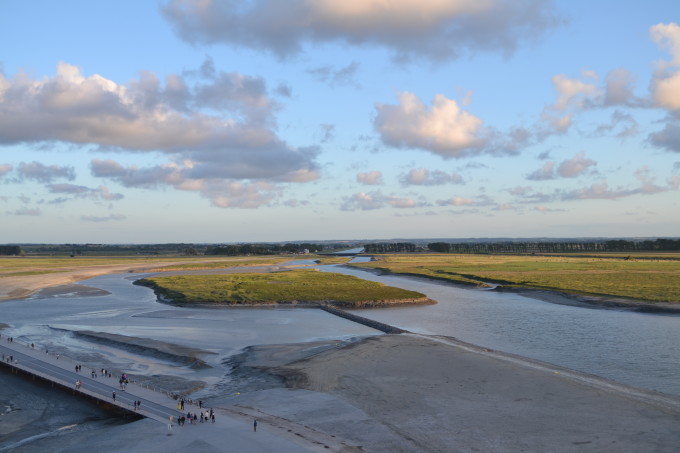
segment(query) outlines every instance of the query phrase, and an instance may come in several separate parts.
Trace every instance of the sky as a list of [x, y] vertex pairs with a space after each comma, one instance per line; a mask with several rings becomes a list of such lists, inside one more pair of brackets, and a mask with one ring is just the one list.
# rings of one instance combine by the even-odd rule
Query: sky
[[293, 0], [128, 0], [104, 1], [0, 0], [0, 243], [210, 243], [413, 238], [566, 237], [680, 237], [680, 7], [676, 0]]

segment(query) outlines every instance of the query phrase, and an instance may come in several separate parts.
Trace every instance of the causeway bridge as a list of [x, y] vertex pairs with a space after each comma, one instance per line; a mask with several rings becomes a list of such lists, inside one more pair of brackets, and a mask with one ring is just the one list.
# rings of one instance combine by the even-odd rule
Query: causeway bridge
[[[9, 369], [12, 373], [21, 374], [45, 381], [68, 390], [77, 395], [95, 400], [98, 405], [106, 405], [108, 409], [112, 409], [122, 413], [126, 416], [146, 417], [165, 423], [170, 423], [170, 416], [175, 420], [183, 414], [177, 408], [177, 401], [167, 392], [161, 392], [133, 383], [127, 384], [125, 392], [119, 388], [119, 376], [103, 377], [97, 370], [97, 378], [92, 378], [90, 373], [91, 368], [85, 366], [81, 372], [74, 371], [76, 363], [65, 357], [53, 354], [48, 354], [44, 350], [36, 349], [28, 345], [15, 342], [8, 342], [5, 337], [0, 344], [0, 354], [2, 354], [2, 366]], [[198, 407], [192, 408], [184, 407], [192, 412], [199, 412]], [[141, 401], [139, 409], [135, 407], [134, 401]], [[76, 389], [76, 381], [80, 381], [81, 385]], [[117, 395], [114, 402], [113, 391]]]
[[[177, 426], [177, 419], [188, 412], [199, 414], [200, 410], [207, 411], [206, 407], [199, 409], [195, 401], [185, 401], [185, 413], [179, 411], [176, 396], [167, 391], [131, 381], [123, 392], [119, 385], [119, 376], [91, 378], [92, 368], [83, 363], [83, 371], [75, 372], [76, 362], [67, 357], [57, 355], [24, 342], [8, 342], [4, 333], [0, 340], [1, 372], [8, 371], [28, 379], [41, 380], [50, 384], [57, 390], [71, 392], [74, 396], [92, 399], [99, 405], [128, 417], [145, 418], [159, 422], [159, 430], [149, 430], [144, 437], [135, 441], [139, 451], [163, 451], [167, 453], [183, 453], [187, 451], [238, 451], [250, 453], [262, 453], [274, 451], [278, 453], [325, 452], [338, 453], [365, 451], [329, 434], [260, 411], [256, 408], [238, 404], [237, 398], [230, 407], [215, 408], [216, 423], [207, 422], [181, 427]], [[259, 421], [257, 432], [252, 429], [254, 419]], [[135, 408], [134, 401], [141, 401], [140, 409]], [[82, 382], [80, 388], [76, 390], [76, 381]], [[111, 398], [116, 391], [115, 401]]]

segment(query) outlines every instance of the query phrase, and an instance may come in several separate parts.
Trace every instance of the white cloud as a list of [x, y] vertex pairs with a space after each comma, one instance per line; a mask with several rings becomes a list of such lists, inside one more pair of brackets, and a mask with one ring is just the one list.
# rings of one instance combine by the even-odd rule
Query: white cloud
[[650, 28], [650, 33], [653, 40], [660, 47], [668, 50], [672, 57], [670, 61], [662, 61], [657, 63], [657, 69], [653, 80], [650, 87], [654, 101], [658, 106], [672, 110], [676, 110], [680, 109], [680, 64], [680, 27], [677, 23], [662, 24], [660, 23]]
[[341, 209], [345, 211], [362, 210], [371, 210], [378, 209], [384, 206], [384, 196], [379, 192], [370, 193], [360, 192], [347, 197], [345, 197], [341, 206]]
[[551, 107], [561, 112], [571, 108], [582, 108], [587, 99], [597, 93], [597, 88], [595, 84], [574, 79], [562, 74], [559, 74], [552, 77], [552, 81], [557, 93], [557, 98], [555, 104]]
[[383, 194], [379, 191], [375, 191], [370, 193], [360, 192], [344, 198], [341, 207], [343, 211], [366, 210], [373, 210], [383, 208], [387, 206], [400, 209], [427, 206], [425, 202], [420, 202], [410, 198], [398, 197]]
[[632, 74], [624, 68], [618, 68], [611, 71], [607, 74], [605, 82], [604, 96], [602, 101], [604, 106], [624, 105], [633, 106], [639, 106], [643, 104], [643, 101], [634, 95], [633, 90], [634, 79]]
[[306, 44], [334, 42], [385, 47], [399, 60], [422, 58], [437, 60], [449, 59], [481, 50], [511, 52], [522, 42], [536, 37], [559, 23], [552, 2], [545, 0], [429, 0], [425, 1], [411, 0], [386, 1], [382, 0], [315, 0], [255, 0], [244, 4], [211, 0], [170, 0], [160, 9], [182, 38], [192, 43], [223, 43], [271, 51], [282, 58], [300, 53]]
[[223, 178], [201, 176], [196, 178], [192, 177], [192, 167], [175, 164], [167, 164], [144, 168], [133, 166], [125, 167], [113, 160], [93, 160], [90, 165], [93, 176], [112, 179], [127, 187], [150, 188], [169, 186], [179, 190], [197, 192], [203, 197], [209, 199], [213, 206], [224, 208], [245, 208], [250, 209], [270, 204], [279, 194], [281, 188], [274, 184], [263, 181], [249, 182]]
[[634, 172], [634, 176], [639, 182], [638, 187], [623, 187], [611, 188], [606, 180], [602, 180], [589, 186], [571, 190], [557, 189], [549, 193], [545, 193], [534, 191], [529, 187], [517, 187], [510, 190], [509, 193], [515, 196], [524, 203], [546, 203], [558, 201], [568, 201], [597, 199], [604, 200], [615, 200], [637, 195], [651, 195], [667, 191], [677, 190], [679, 186], [676, 178], [670, 177], [666, 186], [660, 186], [655, 184], [655, 178], [650, 174], [650, 170], [646, 167], [642, 167]]
[[557, 173], [562, 177], [571, 178], [578, 176], [588, 169], [589, 167], [597, 165], [595, 161], [585, 158], [585, 152], [579, 152], [572, 158], [564, 161], [560, 163], [557, 169]]
[[[135, 151], [161, 151], [178, 159], [194, 161], [198, 172], [201, 166], [218, 171], [227, 171], [230, 178], [273, 178], [295, 181], [301, 171], [311, 175], [317, 171], [316, 154], [309, 149], [294, 149], [279, 139], [269, 126], [275, 105], [266, 98], [263, 80], [240, 75], [220, 73], [212, 81], [194, 86], [184, 104], [190, 110], [178, 111], [166, 100], [167, 90], [161, 89], [155, 76], [148, 74], [129, 86], [119, 85], [98, 75], [84, 77], [76, 66], [60, 63], [55, 77], [36, 80], [20, 75], [11, 80], [5, 78], [6, 88], [0, 96], [0, 143], [64, 141], [79, 144], [92, 144]], [[219, 115], [206, 114], [203, 108], [220, 111]]]
[[[636, 96], [633, 91], [634, 78], [630, 72], [624, 68], [617, 68], [608, 73], [603, 84], [598, 83], [600, 79], [594, 71], [582, 71], [582, 78], [571, 78], [563, 74], [554, 75], [551, 79], [556, 92], [556, 98], [554, 103], [546, 107], [542, 113], [541, 118], [549, 126], [549, 131], [543, 134], [567, 132], [572, 125], [575, 117], [584, 110], [605, 108], [614, 106], [641, 107], [647, 106], [649, 102]], [[600, 132], [606, 132], [606, 129], [598, 130]]]
[[527, 176], [527, 179], [532, 180], [548, 180], [555, 179], [555, 174], [554, 170], [555, 164], [553, 161], [547, 161], [541, 168], [533, 172]]
[[488, 196], [484, 195], [480, 195], [475, 199], [468, 198], [457, 196], [448, 199], [443, 200], [439, 200], [435, 203], [440, 206], [453, 206], [457, 207], [466, 206], [489, 206], [495, 204]]
[[21, 162], [17, 170], [20, 176], [27, 179], [32, 179], [42, 183], [49, 183], [56, 179], [63, 178], [71, 181], [75, 179], [75, 172], [74, 168], [70, 166], [46, 165], [36, 161], [28, 163]]
[[462, 176], [454, 172], [449, 173], [439, 170], [430, 171], [430, 170], [423, 168], [412, 168], [407, 174], [400, 176], [400, 182], [403, 186], [416, 185], [430, 186], [450, 184], [463, 184], [464, 182]]
[[461, 110], [456, 101], [439, 94], [435, 96], [430, 109], [413, 93], [405, 92], [399, 95], [399, 105], [376, 104], [377, 113], [374, 124], [385, 144], [396, 147], [405, 147], [420, 148], [445, 157], [461, 157], [474, 153], [480, 152], [486, 141], [482, 136], [484, 131], [482, 127], [482, 120], [471, 114]]
[[382, 173], [379, 171], [373, 171], [369, 172], [361, 172], [356, 175], [357, 182], [368, 185], [379, 185], [383, 183], [382, 177]]
[[470, 206], [475, 204], [474, 200], [457, 196], [446, 200], [440, 200], [436, 202], [440, 206], [444, 206], [448, 205], [455, 206]]

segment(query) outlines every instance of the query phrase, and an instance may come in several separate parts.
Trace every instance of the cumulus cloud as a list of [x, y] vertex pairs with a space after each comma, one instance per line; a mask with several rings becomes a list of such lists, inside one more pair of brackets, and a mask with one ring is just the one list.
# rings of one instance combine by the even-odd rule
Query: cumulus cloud
[[602, 124], [597, 127], [595, 131], [595, 135], [600, 135], [618, 130], [615, 136], [622, 139], [634, 135], [638, 133], [638, 123], [632, 115], [623, 112], [619, 110], [615, 110], [610, 117], [610, 122], [606, 124]]
[[680, 109], [680, 26], [675, 23], [664, 24], [660, 23], [650, 28], [650, 34], [654, 42], [660, 47], [669, 51], [671, 55], [671, 60], [657, 62], [657, 66], [655, 74], [650, 87], [653, 99], [658, 106], [672, 110], [676, 110]]
[[368, 185], [379, 185], [383, 183], [382, 177], [382, 173], [379, 171], [373, 171], [369, 172], [361, 172], [356, 175], [357, 182]]
[[555, 170], [554, 172], [555, 163], [552, 161], [547, 161], [541, 168], [533, 172], [527, 176], [527, 179], [539, 181], [544, 180], [548, 180], [555, 179]]
[[527, 179], [536, 181], [557, 179], [557, 177], [570, 178], [576, 177], [584, 173], [590, 167], [597, 165], [598, 164], [594, 161], [585, 157], [585, 152], [579, 152], [573, 158], [562, 161], [556, 168], [556, 163], [552, 161], [545, 162], [543, 166], [527, 176]]
[[22, 178], [35, 180], [42, 183], [49, 183], [57, 179], [63, 178], [71, 181], [75, 179], [75, 172], [74, 168], [70, 166], [46, 165], [36, 161], [28, 163], [21, 162], [18, 168], [18, 173]]
[[398, 197], [383, 194], [379, 191], [369, 193], [361, 192], [344, 198], [341, 207], [343, 211], [366, 210], [373, 210], [383, 208], [389, 206], [396, 208], [411, 208], [427, 206], [425, 202], [415, 200], [410, 198]]
[[552, 76], [552, 82], [557, 92], [557, 99], [552, 107], [556, 110], [562, 112], [570, 108], [582, 108], [588, 99], [598, 92], [595, 83], [576, 79], [570, 78], [562, 74]]
[[557, 169], [557, 173], [562, 177], [571, 178], [578, 176], [587, 170], [589, 167], [597, 165], [595, 161], [585, 158], [585, 152], [579, 152], [572, 158], [564, 161], [560, 163]]
[[634, 78], [632, 74], [624, 68], [618, 68], [609, 72], [606, 77], [603, 97], [602, 102], [604, 106], [643, 106], [645, 101], [634, 95], [633, 90]]
[[456, 101], [439, 94], [435, 96], [430, 109], [413, 93], [406, 92], [399, 94], [399, 101], [398, 105], [376, 104], [377, 114], [374, 121], [374, 125], [385, 144], [396, 147], [403, 147], [420, 148], [445, 157], [460, 157], [480, 152], [486, 143], [482, 120], [475, 116], [460, 109]]
[[649, 142], [654, 145], [672, 152], [680, 152], [680, 120], [673, 118], [668, 118], [663, 129], [659, 131], [650, 134], [648, 138]]
[[634, 172], [634, 176], [639, 182], [637, 186], [629, 187], [621, 186], [613, 188], [609, 184], [605, 179], [586, 187], [579, 188], [571, 190], [560, 189], [556, 189], [551, 192], [543, 192], [535, 191], [530, 187], [515, 187], [508, 192], [524, 203], [546, 203], [558, 201], [591, 200], [591, 199], [614, 200], [637, 195], [651, 195], [678, 189], [677, 179], [672, 177], [668, 180], [668, 184], [664, 186], [657, 185], [654, 178], [647, 167], [642, 167]]
[[469, 207], [474, 206], [474, 207], [495, 205], [495, 204], [488, 196], [484, 195], [479, 195], [475, 199], [457, 196], [447, 199], [437, 201], [436, 204], [440, 206], [448, 206], [461, 207], [465, 206]]
[[427, 58], [434, 61], [454, 58], [478, 51], [500, 51], [507, 54], [513, 51], [520, 43], [537, 37], [561, 22], [551, 1], [543, 0], [457, 0], [453, 1], [435, 0], [428, 1], [410, 0], [387, 1], [379, 0], [315, 0], [254, 0], [244, 4], [211, 0], [169, 0], [160, 10], [182, 38], [192, 43], [221, 43], [267, 50], [281, 57], [299, 54], [307, 44], [336, 42], [357, 45], [379, 46], [388, 49], [396, 60]]
[[206, 177], [202, 174], [197, 178], [192, 177], [194, 168], [177, 164], [160, 165], [144, 168], [133, 166], [126, 167], [113, 160], [93, 160], [90, 165], [93, 176], [109, 178], [127, 187], [150, 188], [169, 186], [179, 190], [197, 192], [203, 197], [209, 200], [213, 206], [224, 208], [256, 208], [271, 203], [277, 196], [281, 189], [275, 184], [263, 181], [249, 182], [240, 181], [226, 178]]
[[[293, 148], [280, 139], [274, 131], [277, 104], [268, 97], [265, 80], [236, 73], [217, 72], [208, 59], [202, 68], [187, 78], [180, 75], [168, 76], [163, 85], [153, 73], [142, 73], [139, 79], [122, 86], [99, 75], [84, 76], [79, 68], [60, 62], [55, 76], [34, 80], [22, 73], [10, 79], [0, 73], [0, 144], [31, 143], [39, 144], [54, 141], [69, 142], [77, 145], [96, 144], [102, 149], [118, 149], [136, 152], [162, 152], [168, 157], [168, 163], [150, 171], [130, 171], [130, 177], [145, 179], [147, 186], [166, 182], [169, 167], [179, 167], [183, 179], [259, 180], [263, 182], [306, 182], [319, 178], [316, 160], [320, 148], [314, 146]], [[48, 167], [35, 163], [22, 167], [25, 177], [42, 178], [43, 183], [58, 177], [72, 179], [73, 173], [65, 167]]]
[[[649, 102], [635, 95], [633, 91], [634, 79], [632, 74], [624, 68], [618, 68], [609, 72], [601, 84], [599, 76], [592, 71], [583, 71], [580, 78], [573, 78], [563, 74], [554, 75], [551, 80], [555, 89], [556, 95], [555, 101], [544, 109], [541, 116], [542, 121], [548, 126], [548, 131], [543, 131], [543, 135], [567, 132], [572, 125], [575, 117], [584, 110], [593, 109], [599, 109], [616, 106], [633, 107], [643, 107], [648, 106]], [[608, 132], [608, 128], [601, 128], [597, 132]], [[620, 121], [624, 118], [614, 118]], [[630, 129], [627, 133], [633, 132]]]
[[464, 182], [463, 177], [455, 172], [449, 173], [439, 170], [430, 171], [430, 170], [423, 168], [415, 168], [400, 177], [400, 182], [402, 186], [418, 185], [427, 186], [432, 186], [450, 184], [463, 184]]

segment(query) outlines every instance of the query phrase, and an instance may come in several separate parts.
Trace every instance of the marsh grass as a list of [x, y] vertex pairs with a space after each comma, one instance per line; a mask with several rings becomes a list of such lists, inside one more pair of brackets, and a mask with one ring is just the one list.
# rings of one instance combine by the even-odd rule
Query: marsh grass
[[433, 254], [429, 255], [378, 255], [375, 262], [352, 264], [361, 267], [381, 269], [393, 273], [417, 275], [480, 286], [488, 282], [513, 287], [523, 287], [559, 291], [578, 294], [621, 297], [653, 302], [680, 302], [680, 261], [673, 259], [663, 259], [659, 256], [646, 254], [644, 260], [636, 260], [632, 254], [609, 256], [583, 257], [484, 255]]
[[383, 302], [392, 303], [407, 302], [411, 303], [417, 300], [426, 299], [425, 295], [417, 292], [386, 286], [376, 282], [372, 282], [341, 274], [321, 272], [310, 270], [294, 270], [285, 272], [212, 275], [194, 275], [157, 277], [140, 280], [136, 283], [155, 288], [156, 292], [176, 303], [216, 303], [229, 305], [236, 304], [296, 303], [329, 301], [360, 306], [369, 303], [379, 304]]
[[66, 256], [52, 257], [0, 257], [0, 277], [12, 277], [77, 271], [83, 269], [88, 269], [116, 265], [128, 265], [132, 267], [143, 267], [145, 271], [161, 272], [166, 271], [208, 269], [244, 266], [272, 265], [291, 260], [291, 256], [255, 257], [207, 257], [203, 256], [195, 257], [178, 255], [176, 256], [150, 257], [146, 256], [130, 256], [70, 257]]

